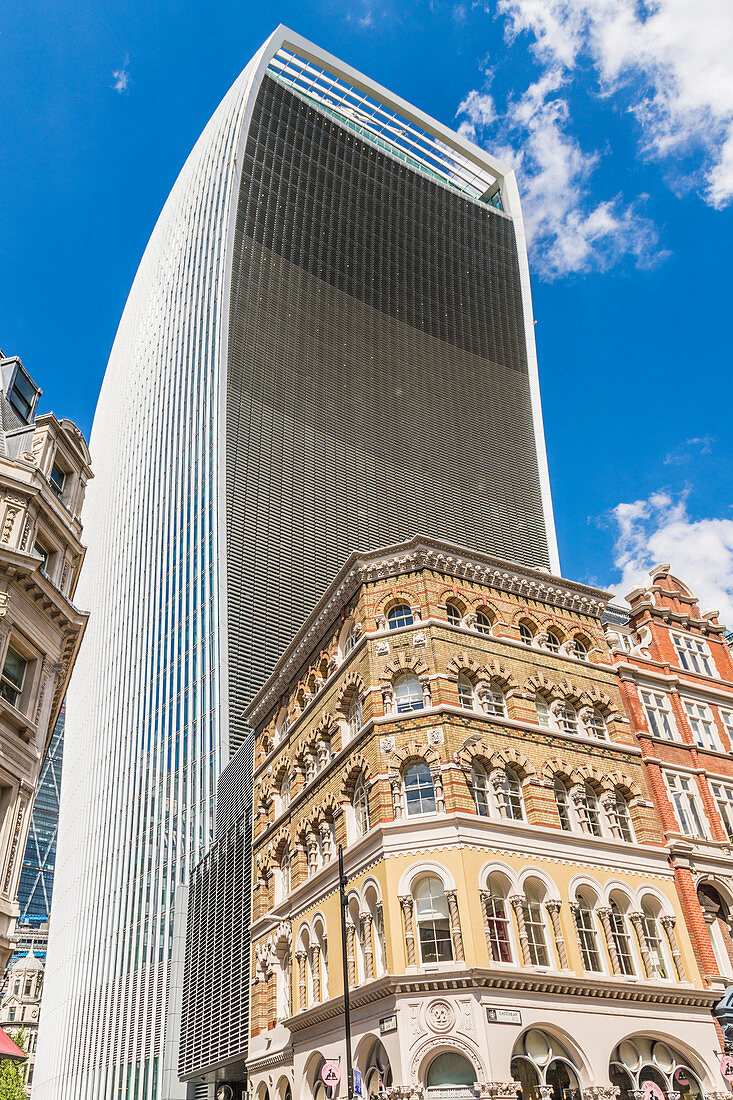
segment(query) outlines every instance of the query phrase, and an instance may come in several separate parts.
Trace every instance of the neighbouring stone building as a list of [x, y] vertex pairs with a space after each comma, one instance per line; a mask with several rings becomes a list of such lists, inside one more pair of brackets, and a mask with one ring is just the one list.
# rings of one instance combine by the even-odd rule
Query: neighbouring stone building
[[30, 821], [30, 811], [41, 767], [57, 719], [88, 617], [72, 603], [84, 555], [80, 516], [87, 482], [91, 475], [89, 450], [79, 429], [70, 420], [59, 420], [51, 413], [35, 416], [40, 393], [18, 358], [3, 358], [0, 352], [0, 970], [4, 972], [14, 948], [14, 935], [18, 913], [17, 892]]
[[697, 598], [683, 582], [671, 575], [668, 563], [651, 570], [649, 585], [629, 593], [630, 612], [614, 610], [605, 627], [627, 707], [638, 738], [649, 785], [663, 829], [675, 880], [700, 970], [709, 988], [720, 992], [733, 981], [733, 695], [733, 655], [716, 611], [700, 611]]
[[26, 1091], [30, 1096], [33, 1078], [43, 984], [44, 961], [30, 952], [15, 960], [8, 970], [5, 987], [0, 1004], [0, 1027], [12, 1037], [17, 1038], [20, 1031], [24, 1033], [25, 1039], [23, 1047], [28, 1056], [24, 1067]]
[[[581, 1087], [585, 1100], [636, 1100], [642, 1090], [673, 1097], [716, 1096], [718, 1041], [710, 1010], [719, 994], [710, 988], [702, 955], [690, 941], [665, 842], [648, 789], [644, 762], [601, 622], [609, 598], [601, 591], [430, 539], [417, 538], [403, 545], [351, 558], [311, 614], [246, 714], [256, 732], [251, 1014], [247, 1075], [253, 1100], [326, 1100], [320, 1073], [326, 1060], [341, 1066], [340, 1097], [346, 1094], [337, 848], [343, 846], [348, 888], [347, 952], [355, 1066], [368, 1097], [481, 1097], [560, 1100]], [[203, 957], [189, 952], [189, 978], [214, 988]], [[215, 1074], [237, 1096], [245, 1075], [232, 1062]], [[212, 998], [221, 1029], [236, 1027], [220, 998]], [[223, 884], [227, 857], [221, 840], [211, 855]], [[240, 934], [227, 910], [217, 926], [223, 939]], [[196, 996], [196, 1012], [209, 1012], [206, 996]], [[193, 877], [192, 890], [206, 891], [206, 879]]]

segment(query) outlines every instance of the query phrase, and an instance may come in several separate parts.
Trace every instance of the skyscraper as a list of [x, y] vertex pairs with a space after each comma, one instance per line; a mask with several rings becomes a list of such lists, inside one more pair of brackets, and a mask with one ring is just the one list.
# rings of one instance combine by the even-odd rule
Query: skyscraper
[[18, 888], [18, 901], [20, 909], [19, 923], [23, 925], [38, 926], [47, 922], [49, 918], [54, 876], [63, 752], [64, 713], [63, 708], [54, 730], [41, 771]]
[[153, 232], [128, 299], [108, 365], [93, 428], [96, 479], [88, 503], [88, 553], [82, 601], [93, 613], [79, 673], [69, 696], [54, 908], [36, 1083], [41, 1098], [160, 1097], [176, 891], [212, 837], [215, 778], [245, 737], [243, 709], [348, 554], [421, 534], [444, 537], [540, 568], [557, 566], [541, 417], [524, 236], [515, 179], [497, 160], [282, 26], [269, 38], [230, 89], [187, 160]]

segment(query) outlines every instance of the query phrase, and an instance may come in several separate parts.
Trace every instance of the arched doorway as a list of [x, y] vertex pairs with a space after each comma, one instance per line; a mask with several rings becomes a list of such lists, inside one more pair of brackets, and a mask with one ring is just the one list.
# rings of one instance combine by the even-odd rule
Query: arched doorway
[[521, 1100], [541, 1100], [540, 1086], [548, 1086], [552, 1089], [551, 1100], [578, 1100], [582, 1096], [577, 1068], [572, 1056], [564, 1045], [553, 1036], [539, 1029], [532, 1029], [519, 1038], [515, 1046], [511, 1063], [512, 1077], [521, 1085]]
[[667, 1092], [679, 1092], [682, 1100], [704, 1100], [704, 1093], [699, 1079], [684, 1056], [672, 1046], [662, 1041], [642, 1036], [637, 1036], [619, 1043], [612, 1055], [609, 1070], [610, 1082], [619, 1088], [619, 1100], [636, 1100], [635, 1093], [642, 1090], [646, 1095], [646, 1100], [666, 1100]]
[[433, 1058], [427, 1068], [425, 1080], [428, 1100], [440, 1100], [445, 1095], [455, 1098], [473, 1098], [475, 1094], [476, 1071], [474, 1066], [466, 1056], [457, 1051], [449, 1050], [438, 1054]]
[[390, 1088], [393, 1083], [393, 1079], [390, 1061], [386, 1051], [381, 1041], [377, 1038], [370, 1049], [369, 1054], [365, 1061], [362, 1075], [363, 1079], [363, 1094], [366, 1100], [377, 1100], [383, 1094], [385, 1089]]

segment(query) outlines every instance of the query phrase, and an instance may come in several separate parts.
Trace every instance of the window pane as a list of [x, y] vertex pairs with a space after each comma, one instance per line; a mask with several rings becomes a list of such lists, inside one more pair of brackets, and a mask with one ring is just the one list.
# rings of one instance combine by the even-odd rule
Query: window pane
[[421, 763], [411, 766], [406, 773], [404, 782], [407, 814], [411, 815], [435, 812], [436, 808], [434, 789], [430, 770], [425, 764]]
[[404, 713], [424, 709], [422, 688], [416, 677], [408, 676], [402, 676], [395, 685], [395, 693], [397, 712]]
[[388, 616], [389, 629], [396, 629], [407, 626], [412, 625], [414, 621], [411, 609], [407, 604], [399, 604], [391, 609]]

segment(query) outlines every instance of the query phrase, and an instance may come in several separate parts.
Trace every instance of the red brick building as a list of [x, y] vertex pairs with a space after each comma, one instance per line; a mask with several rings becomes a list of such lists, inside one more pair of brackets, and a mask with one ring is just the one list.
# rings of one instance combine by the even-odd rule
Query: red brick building
[[696, 596], [663, 565], [651, 570], [649, 587], [635, 589], [627, 596], [631, 609], [626, 622], [622, 614], [605, 626], [632, 726], [636, 730], [650, 788], [666, 838], [676, 883], [700, 969], [709, 986], [722, 989], [733, 981], [733, 656], [716, 611], [701, 611]]

